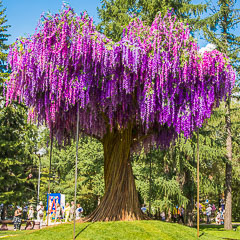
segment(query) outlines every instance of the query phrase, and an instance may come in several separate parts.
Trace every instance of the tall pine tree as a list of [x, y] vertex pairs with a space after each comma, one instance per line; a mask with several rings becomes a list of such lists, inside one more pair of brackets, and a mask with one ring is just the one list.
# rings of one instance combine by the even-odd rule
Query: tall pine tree
[[0, 0], [0, 9], [1, 7], [0, 14], [0, 81], [1, 87], [4, 80], [8, 76], [6, 64], [7, 54], [8, 46], [6, 42], [7, 42], [9, 36], [10, 36], [7, 32], [7, 31], [10, 26], [11, 25], [6, 25], [7, 20], [5, 12], [6, 10], [6, 8], [2, 8], [3, 7], [2, 2], [2, 0]]
[[[237, 27], [240, 22], [240, 9], [235, 9], [236, 0], [219, 0], [216, 6], [211, 6], [212, 12], [209, 17], [205, 19], [205, 24], [203, 27], [206, 38], [212, 43], [216, 45], [217, 49], [226, 54], [231, 60], [232, 64], [235, 68], [239, 75], [240, 67], [239, 63], [240, 57], [239, 51], [240, 47], [240, 35], [236, 35], [232, 32]], [[225, 194], [226, 207], [225, 208], [225, 214], [224, 229], [232, 229], [232, 145], [231, 122], [231, 110], [230, 108], [231, 98], [229, 95], [226, 104], [226, 113], [225, 117], [226, 129], [226, 141], [227, 155], [225, 183], [226, 187]]]
[[[10, 204], [21, 204], [31, 199], [36, 193], [32, 178], [27, 177], [33, 172], [33, 157], [34, 159], [33, 151], [35, 143], [33, 139], [36, 139], [36, 131], [35, 127], [27, 123], [26, 107], [15, 102], [10, 106], [6, 106], [5, 97], [3, 93], [5, 82], [9, 74], [9, 70], [7, 70], [7, 54], [8, 46], [7, 42], [9, 35], [7, 31], [10, 25], [7, 25], [6, 8], [3, 8], [2, 1], [0, 1], [0, 164], [0, 204], [4, 203], [4, 209], [3, 213], [6, 213], [6, 207]], [[2, 215], [3, 219], [5, 214]]]
[[102, 7], [98, 9], [98, 13], [101, 20], [98, 26], [98, 30], [102, 31], [106, 36], [111, 38], [115, 41], [118, 41], [121, 37], [123, 29], [129, 22], [132, 18], [132, 16], [140, 17], [141, 18], [148, 23], [151, 24], [155, 17], [159, 12], [164, 16], [168, 10], [173, 10], [179, 19], [183, 20], [187, 19], [189, 24], [190, 23], [193, 27], [195, 23], [200, 21], [199, 17], [194, 18], [205, 11], [207, 6], [206, 4], [200, 4], [196, 5], [192, 4], [190, 0], [132, 0], [101, 0]]

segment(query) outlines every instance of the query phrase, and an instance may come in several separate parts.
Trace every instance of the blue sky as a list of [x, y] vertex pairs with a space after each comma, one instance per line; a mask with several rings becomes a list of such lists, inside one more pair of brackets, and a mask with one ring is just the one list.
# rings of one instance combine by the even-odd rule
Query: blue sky
[[[33, 33], [36, 27], [41, 14], [41, 13], [49, 11], [54, 13], [61, 9], [63, 0], [3, 0], [3, 4], [7, 9], [6, 11], [8, 22], [12, 27], [8, 30], [11, 35], [9, 39], [9, 43], [13, 43], [17, 37], [21, 36], [25, 36]], [[87, 10], [88, 14], [93, 17], [95, 23], [98, 23], [99, 21], [97, 13], [97, 7], [101, 6], [100, 0], [67, 0], [71, 7], [73, 7], [77, 13], [83, 12], [83, 11]], [[199, 39], [199, 43], [200, 47], [204, 46], [208, 43], [202, 39]], [[193, 4], [197, 4], [205, 1], [197, 0], [193, 0]], [[237, 0], [236, 8], [240, 8], [240, 0]]]
[[[14, 42], [17, 37], [21, 36], [25, 36], [26, 34], [30, 34], [34, 33], [36, 27], [41, 14], [49, 11], [53, 13], [57, 12], [62, 6], [62, 0], [3, 0], [3, 6], [7, 8], [6, 12], [7, 16], [8, 22], [12, 27], [8, 30], [11, 35], [9, 39], [9, 43]], [[71, 7], [74, 8], [77, 13], [83, 12], [83, 11], [87, 10], [88, 14], [93, 17], [95, 23], [99, 22], [97, 15], [97, 7], [100, 7], [100, 0], [67, 0]]]

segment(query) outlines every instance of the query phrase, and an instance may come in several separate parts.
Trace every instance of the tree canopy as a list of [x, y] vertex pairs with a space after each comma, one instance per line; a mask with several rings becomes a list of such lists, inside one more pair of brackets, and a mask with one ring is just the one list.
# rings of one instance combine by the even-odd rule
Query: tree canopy
[[188, 26], [178, 21], [172, 13], [168, 12], [165, 17], [157, 16], [150, 27], [138, 19], [133, 19], [123, 32], [121, 40], [116, 43], [95, 30], [92, 19], [84, 14], [77, 16], [71, 8], [67, 8], [58, 14], [52, 15], [44, 15], [37, 32], [29, 38], [20, 38], [10, 49], [8, 61], [12, 69], [12, 73], [7, 84], [7, 100], [18, 99], [24, 101], [30, 109], [29, 115], [41, 122], [46, 121], [49, 127], [60, 141], [74, 135], [76, 123], [76, 108], [80, 106], [80, 130], [101, 140], [107, 131], [116, 128], [126, 128], [130, 122], [132, 126], [134, 141], [138, 142], [144, 139], [145, 143], [156, 144], [162, 146], [166, 146], [182, 131], [187, 138], [197, 128], [201, 126], [205, 119], [210, 117], [212, 108], [218, 105], [221, 99], [230, 93], [235, 79], [235, 74], [226, 56], [218, 51], [206, 52], [200, 55], [198, 45], [191, 36]]

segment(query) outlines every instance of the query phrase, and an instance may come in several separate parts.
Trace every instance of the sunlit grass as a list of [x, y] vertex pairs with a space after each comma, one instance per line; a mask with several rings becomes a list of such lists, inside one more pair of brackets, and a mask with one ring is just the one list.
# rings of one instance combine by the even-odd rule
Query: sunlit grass
[[[162, 222], [163, 221], [135, 221], [133, 222], [108, 222], [86, 223], [77, 223], [76, 230], [76, 239], [83, 240], [115, 240], [119, 239], [128, 240], [142, 240], [146, 239], [169, 240], [196, 240], [197, 233], [196, 229], [178, 224]], [[73, 224], [61, 224], [56, 226], [45, 228], [41, 230], [31, 230], [18, 232], [10, 231], [0, 232], [0, 239], [33, 240], [68, 240], [73, 239]], [[225, 231], [222, 226], [201, 226], [201, 240], [233, 239], [240, 239], [240, 231]]]

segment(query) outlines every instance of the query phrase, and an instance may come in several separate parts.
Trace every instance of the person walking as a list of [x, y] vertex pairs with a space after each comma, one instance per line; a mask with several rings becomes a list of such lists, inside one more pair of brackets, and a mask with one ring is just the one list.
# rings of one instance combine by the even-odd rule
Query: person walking
[[21, 230], [21, 223], [22, 209], [21, 207], [17, 207], [17, 209], [14, 214], [14, 220], [13, 218], [14, 226], [14, 231], [19, 230]]
[[70, 209], [70, 206], [68, 202], [66, 203], [65, 212], [65, 222], [68, 222], [70, 211], [71, 207]]
[[39, 204], [37, 207], [37, 221], [40, 222], [40, 230], [42, 227], [44, 213], [44, 208], [43, 203], [41, 200]]

